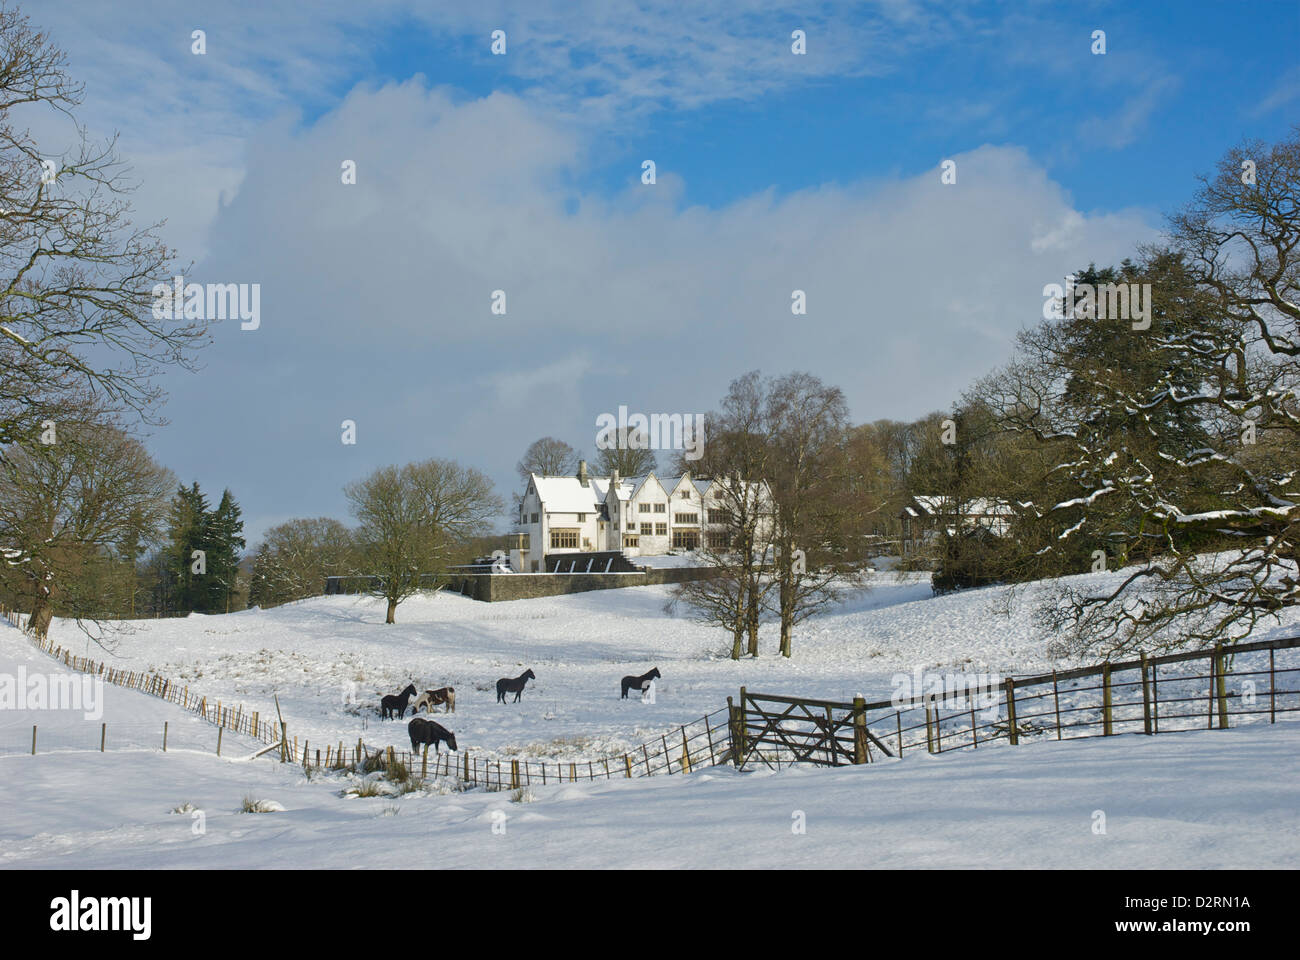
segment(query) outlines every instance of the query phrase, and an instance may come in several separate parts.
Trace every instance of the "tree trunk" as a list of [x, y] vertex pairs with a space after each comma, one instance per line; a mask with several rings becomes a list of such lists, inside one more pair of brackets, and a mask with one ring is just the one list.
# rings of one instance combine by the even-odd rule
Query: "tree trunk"
[[395, 612], [397, 608], [397, 601], [390, 598], [388, 600], [386, 620], [386, 624], [395, 624]]
[[41, 596], [34, 600], [28, 624], [28, 628], [36, 639], [45, 639], [52, 620], [52, 607], [48, 597]]
[[759, 604], [757, 594], [757, 584], [751, 582], [746, 614], [746, 623], [748, 634], [748, 652], [750, 656], [759, 657], [759, 652], [758, 634], [759, 630]]
[[782, 571], [782, 581], [780, 585], [780, 647], [781, 655], [787, 658], [791, 656], [793, 617], [794, 613], [795, 587], [792, 579], [794, 575], [792, 568]]

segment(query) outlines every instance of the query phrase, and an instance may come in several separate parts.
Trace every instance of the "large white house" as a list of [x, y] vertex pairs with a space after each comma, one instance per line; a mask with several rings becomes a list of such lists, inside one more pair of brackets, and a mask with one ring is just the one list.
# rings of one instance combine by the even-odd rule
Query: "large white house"
[[544, 572], [547, 554], [619, 551], [630, 557], [666, 554], [671, 550], [694, 550], [705, 544], [718, 548], [727, 545], [727, 501], [711, 480], [692, 477], [689, 472], [677, 477], [658, 478], [653, 472], [641, 477], [623, 478], [616, 473], [605, 477], [588, 475], [586, 461], [580, 461], [575, 476], [546, 476], [531, 474], [521, 502], [517, 529], [510, 553], [511, 567], [518, 572]]

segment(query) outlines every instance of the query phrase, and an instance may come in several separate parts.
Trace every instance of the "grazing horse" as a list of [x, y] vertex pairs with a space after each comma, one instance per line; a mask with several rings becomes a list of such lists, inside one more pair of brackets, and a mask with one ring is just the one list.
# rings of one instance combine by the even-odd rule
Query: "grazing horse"
[[413, 753], [420, 753], [420, 745], [429, 744], [435, 745], [435, 753], [440, 752], [439, 744], [444, 742], [448, 744], [449, 750], [454, 751], [458, 750], [455, 735], [436, 722], [421, 718], [415, 718], [407, 724]]
[[413, 713], [417, 713], [420, 708], [424, 707], [427, 713], [431, 713], [434, 706], [442, 704], [446, 705], [445, 713], [455, 712], [455, 688], [450, 686], [433, 690], [427, 690], [416, 699], [412, 706]]
[[532, 670], [528, 669], [525, 673], [516, 678], [500, 678], [496, 684], [497, 698], [498, 702], [506, 702], [505, 695], [512, 691], [515, 695], [514, 702], [519, 702], [521, 694], [526, 684], [527, 680], [536, 678]]
[[640, 676], [624, 676], [621, 681], [622, 699], [627, 699], [629, 690], [634, 688], [644, 693], [647, 685], [651, 680], [660, 678], [661, 674], [657, 668], [654, 668], [645, 674]]
[[397, 695], [384, 696], [381, 700], [381, 719], [389, 719], [392, 713], [396, 712], [399, 719], [403, 717], [409, 701], [417, 692], [414, 684], [410, 684]]

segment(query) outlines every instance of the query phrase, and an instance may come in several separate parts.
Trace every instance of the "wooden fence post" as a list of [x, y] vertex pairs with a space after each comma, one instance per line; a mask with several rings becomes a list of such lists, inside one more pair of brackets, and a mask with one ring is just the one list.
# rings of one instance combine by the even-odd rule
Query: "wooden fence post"
[[933, 754], [934, 752], [931, 710], [930, 703], [923, 699], [923, 704], [925, 712], [926, 738], [927, 752]]
[[1140, 651], [1142, 680], [1144, 733], [1150, 736], [1153, 732], [1152, 725], [1151, 703], [1148, 679], [1148, 661], [1145, 651]]
[[168, 723], [166, 720], [164, 723], [164, 729], [162, 745], [162, 751], [167, 752], [168, 727]]
[[746, 751], [747, 718], [746, 713], [746, 689], [743, 685], [740, 689], [740, 703], [738, 708], [737, 727], [738, 743], [739, 747], [737, 765], [738, 769], [742, 764]]
[[1008, 721], [1008, 738], [1011, 745], [1018, 745], [1018, 734], [1014, 695], [1014, 679], [1008, 676], [1004, 682], [1007, 703]]
[[624, 755], [626, 774], [626, 778], [632, 778], [632, 767], [629, 755], [625, 753]]
[[1269, 648], [1269, 654], [1270, 698], [1270, 723], [1275, 723], [1275, 680], [1274, 657], [1274, 648]]
[[520, 789], [520, 782], [518, 760], [511, 759], [511, 789]]
[[1053, 691], [1056, 726], [1057, 738], [1059, 742], [1063, 737], [1060, 711], [1058, 679], [1055, 668], [1053, 671]]
[[901, 712], [896, 710], [897, 737], [898, 741], [898, 757], [901, 759], [903, 755], [903, 738], [901, 722]]
[[222, 733], [223, 735], [224, 728], [219, 726], [218, 729], [218, 733], [216, 754], [219, 758], [221, 754]]
[[106, 722], [101, 724], [101, 753], [105, 751], [106, 729]]
[[1209, 668], [1210, 672], [1209, 683], [1207, 691], [1207, 729], [1213, 729], [1214, 701], [1214, 692], [1216, 683], [1217, 661], [1217, 656], [1211, 654], [1209, 660]]
[[868, 762], [865, 709], [865, 698], [859, 695], [854, 697], [853, 704], [854, 755], [853, 764], [862, 764]]
[[1159, 708], [1158, 685], [1158, 671], [1159, 661], [1151, 663], [1152, 707], [1152, 719], [1153, 735], [1158, 735], [1159, 727]]
[[429, 744], [425, 743], [423, 747], [421, 778], [422, 781], [426, 778], [427, 770], [427, 752]]
[[36, 756], [37, 732], [37, 726], [33, 724], [32, 735], [31, 755]]
[[1103, 690], [1103, 736], [1111, 736], [1113, 732], [1112, 725], [1112, 694], [1110, 676], [1110, 661], [1105, 661], [1102, 666]]
[[1227, 703], [1226, 678], [1225, 664], [1222, 645], [1216, 645], [1215, 657], [1218, 662], [1217, 669], [1217, 692], [1219, 711], [1220, 729], [1227, 729], [1229, 725]]

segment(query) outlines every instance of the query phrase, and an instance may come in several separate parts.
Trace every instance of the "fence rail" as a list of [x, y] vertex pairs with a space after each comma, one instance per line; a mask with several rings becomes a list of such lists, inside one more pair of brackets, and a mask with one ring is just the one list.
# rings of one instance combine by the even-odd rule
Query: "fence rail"
[[1047, 738], [1074, 739], [1130, 733], [1156, 734], [1190, 729], [1230, 727], [1230, 723], [1275, 722], [1279, 716], [1300, 712], [1300, 636], [1151, 657], [978, 684], [967, 674], [931, 675], [942, 689], [886, 701], [840, 702], [755, 693], [742, 687], [738, 703], [729, 699], [735, 765], [761, 764], [776, 768], [795, 762], [832, 766], [867, 763], [921, 749], [931, 753]]

